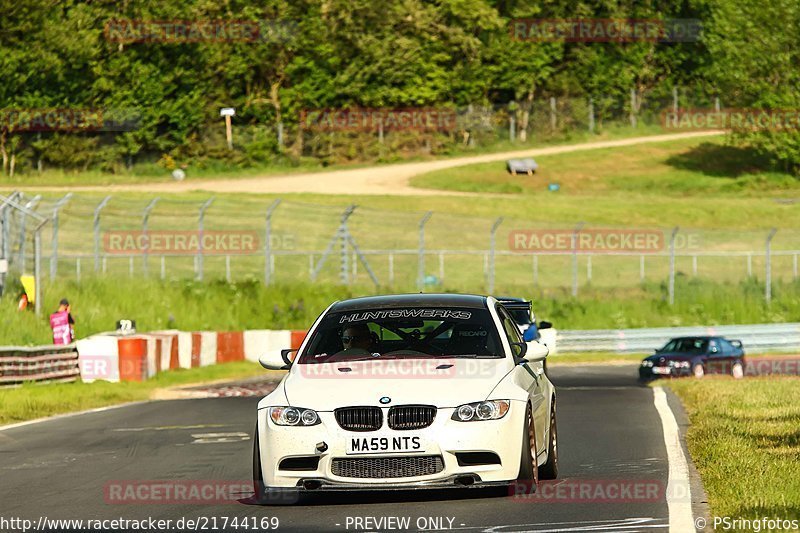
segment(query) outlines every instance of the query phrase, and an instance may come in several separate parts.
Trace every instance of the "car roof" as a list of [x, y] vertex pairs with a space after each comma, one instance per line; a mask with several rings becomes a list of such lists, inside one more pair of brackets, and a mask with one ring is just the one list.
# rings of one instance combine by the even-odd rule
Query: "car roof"
[[380, 308], [434, 307], [453, 307], [483, 309], [487, 308], [487, 297], [479, 295], [442, 293], [415, 293], [411, 294], [401, 294], [360, 297], [336, 302], [329, 311], [333, 312]]

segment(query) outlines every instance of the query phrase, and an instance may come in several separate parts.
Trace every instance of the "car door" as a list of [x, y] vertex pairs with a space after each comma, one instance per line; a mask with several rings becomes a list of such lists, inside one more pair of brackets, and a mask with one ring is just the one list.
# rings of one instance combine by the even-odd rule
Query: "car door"
[[[518, 373], [517, 379], [527, 390], [531, 402], [536, 434], [538, 453], [545, 453], [545, 432], [548, 426], [549, 419], [548, 404], [545, 400], [544, 377], [544, 367], [542, 362], [526, 362], [516, 365], [514, 372]], [[498, 306], [498, 313], [505, 333], [509, 343], [524, 342], [521, 334], [515, 322], [504, 308]]]
[[707, 349], [707, 353], [708, 357], [706, 365], [706, 369], [707, 373], [720, 374], [726, 373], [726, 368], [729, 364], [728, 360], [732, 354], [730, 350], [726, 353], [720, 340], [716, 339], [710, 339]]

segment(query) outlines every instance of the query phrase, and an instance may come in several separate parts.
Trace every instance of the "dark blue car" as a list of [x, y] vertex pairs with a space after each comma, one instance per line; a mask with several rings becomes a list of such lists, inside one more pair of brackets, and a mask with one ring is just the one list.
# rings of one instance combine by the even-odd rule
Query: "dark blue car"
[[744, 352], [741, 341], [735, 340], [730, 340], [717, 336], [693, 336], [687, 337], [672, 338], [664, 347], [656, 350], [655, 354], [648, 357], [643, 360], [639, 369], [640, 379], [650, 379], [660, 377], [675, 377], [692, 375], [699, 378], [707, 374], [728, 374], [740, 379], [744, 374]]

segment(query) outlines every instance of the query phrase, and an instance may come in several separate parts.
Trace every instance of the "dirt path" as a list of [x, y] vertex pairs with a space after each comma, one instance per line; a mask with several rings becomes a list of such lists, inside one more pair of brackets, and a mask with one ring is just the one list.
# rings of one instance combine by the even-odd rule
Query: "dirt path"
[[478, 163], [501, 161], [512, 158], [532, 157], [597, 149], [619, 147], [715, 135], [723, 133], [718, 131], [708, 131], [637, 137], [618, 140], [565, 145], [431, 161], [385, 165], [363, 168], [311, 173], [230, 179], [218, 179], [148, 184], [83, 187], [68, 187], [72, 191], [82, 191], [101, 190], [110, 192], [129, 191], [172, 193], [194, 191], [204, 191], [226, 193], [302, 193], [384, 195], [470, 195], [475, 194], [410, 187], [409, 180], [414, 176], [436, 170]]

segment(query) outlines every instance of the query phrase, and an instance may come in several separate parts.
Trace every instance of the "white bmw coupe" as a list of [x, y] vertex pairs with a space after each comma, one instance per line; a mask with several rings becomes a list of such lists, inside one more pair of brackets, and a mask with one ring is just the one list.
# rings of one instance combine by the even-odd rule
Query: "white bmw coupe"
[[358, 298], [334, 303], [316, 320], [294, 358], [290, 349], [260, 357], [264, 368], [289, 370], [275, 390], [259, 402], [253, 456], [255, 495], [261, 503], [290, 503], [306, 492], [337, 490], [393, 490], [511, 485], [518, 481], [530, 492], [540, 480], [557, 477], [556, 392], [545, 371], [546, 346], [534, 341], [526, 344], [509, 312], [493, 297], [450, 294], [410, 294]]

